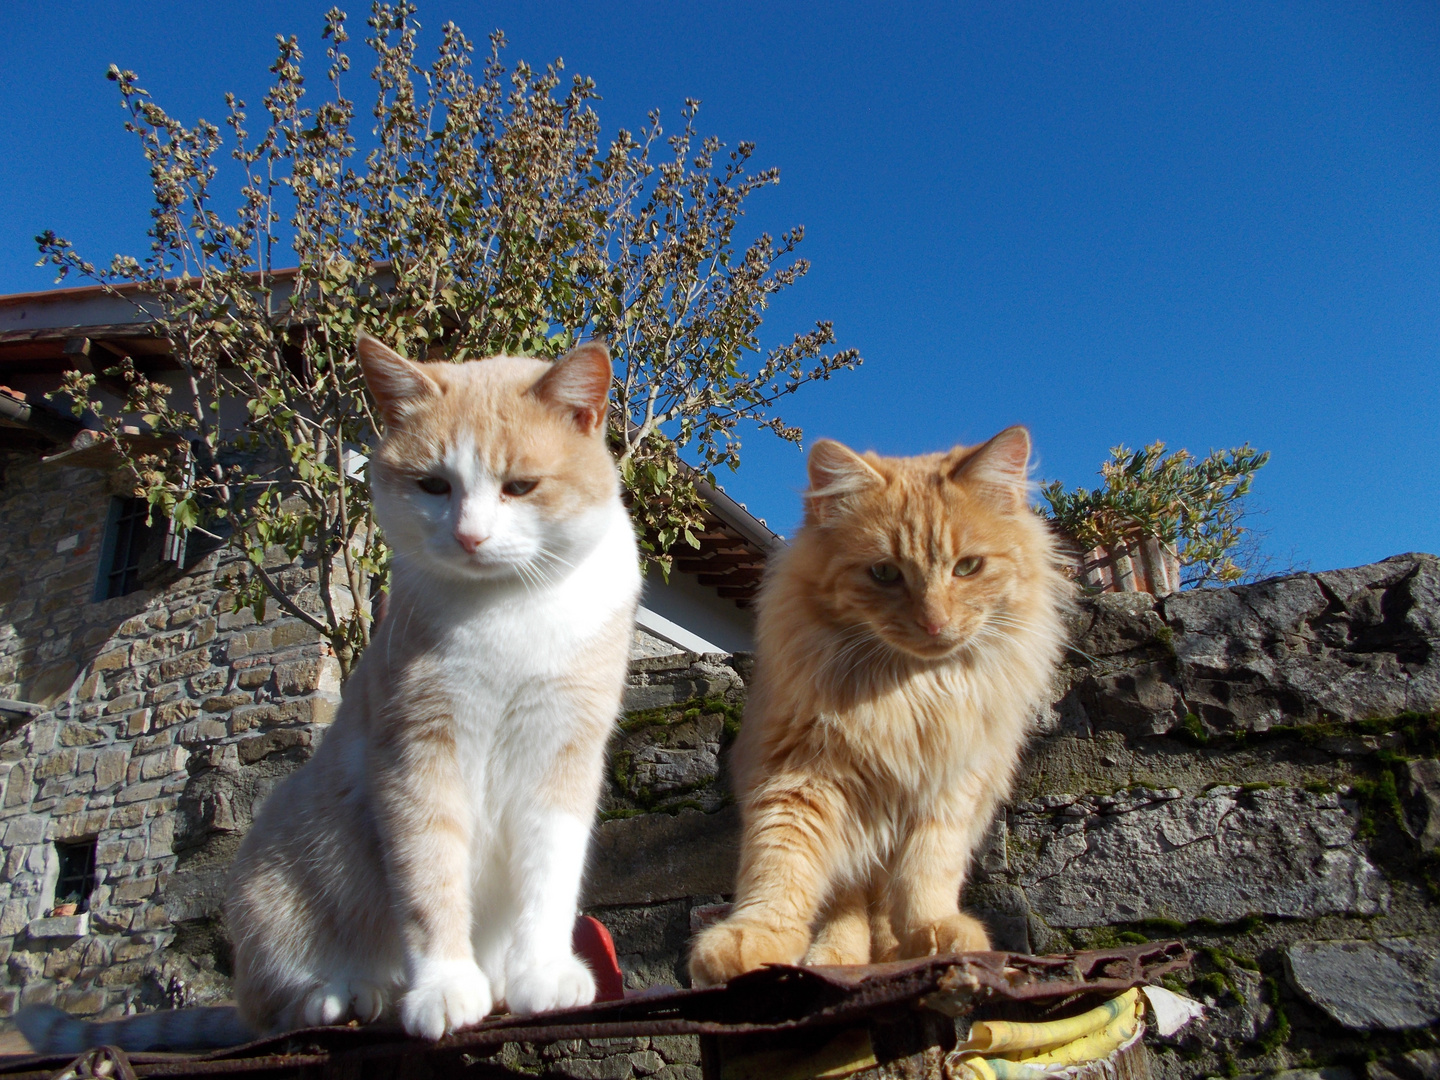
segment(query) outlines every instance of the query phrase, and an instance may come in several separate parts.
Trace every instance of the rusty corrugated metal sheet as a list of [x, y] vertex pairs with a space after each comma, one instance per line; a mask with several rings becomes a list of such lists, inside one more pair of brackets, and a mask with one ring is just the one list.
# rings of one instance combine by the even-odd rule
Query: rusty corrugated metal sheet
[[[509, 1075], [476, 1056], [507, 1043], [690, 1034], [719, 1037], [778, 1035], [863, 1024], [888, 1014], [925, 1005], [951, 1016], [973, 1009], [981, 1014], [995, 1007], [1035, 1009], [1065, 1003], [1086, 995], [1111, 995], [1186, 968], [1192, 955], [1181, 943], [1176, 941], [1048, 956], [991, 952], [855, 967], [771, 967], [742, 976], [721, 987], [648, 994], [538, 1017], [501, 1017], [432, 1043], [408, 1038], [396, 1028], [381, 1025], [306, 1029], [224, 1050], [193, 1055], [109, 1053], [110, 1075], [136, 1077], [285, 1076], [365, 1078]], [[82, 1057], [19, 1058], [0, 1067], [0, 1076], [15, 1080], [41, 1080], [73, 1066], [88, 1067]]]

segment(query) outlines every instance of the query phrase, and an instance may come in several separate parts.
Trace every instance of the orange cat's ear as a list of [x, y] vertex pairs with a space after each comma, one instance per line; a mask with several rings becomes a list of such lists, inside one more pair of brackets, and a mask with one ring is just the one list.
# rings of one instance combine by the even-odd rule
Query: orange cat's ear
[[819, 439], [812, 446], [808, 460], [810, 489], [805, 495], [807, 514], [812, 515], [817, 522], [822, 522], [850, 496], [871, 487], [884, 485], [885, 477], [861, 456], [838, 442], [827, 439]]
[[380, 407], [387, 425], [396, 423], [409, 406], [421, 399], [438, 393], [438, 386], [425, 372], [422, 366], [407, 359], [377, 339], [362, 331], [357, 335], [356, 348], [367, 385]]
[[1023, 507], [1026, 503], [1031, 445], [1029, 433], [1025, 427], [1017, 425], [1006, 429], [978, 448], [962, 452], [963, 456], [949, 473], [950, 479], [956, 482], [992, 490], [1004, 500]]
[[551, 369], [535, 385], [530, 392], [540, 399], [568, 413], [583, 434], [593, 434], [602, 429], [606, 418], [606, 408], [612, 380], [612, 367], [607, 347], [602, 341], [588, 341], [577, 346], [555, 362]]

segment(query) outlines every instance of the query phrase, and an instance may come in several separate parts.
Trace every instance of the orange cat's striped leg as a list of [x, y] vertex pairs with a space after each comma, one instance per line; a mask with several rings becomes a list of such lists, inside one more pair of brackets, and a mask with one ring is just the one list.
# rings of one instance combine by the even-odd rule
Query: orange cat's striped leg
[[872, 883], [869, 897], [870, 963], [884, 963], [900, 959], [900, 945], [892, 925], [890, 892], [887, 878]]
[[799, 963], [810, 943], [810, 926], [829, 889], [833, 871], [843, 847], [841, 829], [843, 803], [837, 792], [804, 776], [776, 778], [752, 795], [747, 806], [735, 903], [731, 916], [701, 933], [692, 944], [689, 970], [694, 985], [714, 985], [769, 963]]
[[837, 894], [827, 907], [813, 941], [805, 956], [806, 965], [832, 965], [865, 964], [871, 961], [871, 931], [867, 891], [863, 884], [848, 888]]
[[402, 1025], [409, 1034], [432, 1039], [483, 1019], [493, 1005], [489, 981], [475, 961], [471, 940], [470, 859], [474, 827], [447, 717], [425, 720], [412, 714], [404, 728], [374, 756], [373, 790], [377, 826], [393, 899], [402, 920], [407, 988], [399, 1009]]
[[973, 828], [951, 826], [933, 819], [916, 825], [904, 843], [891, 880], [891, 919], [902, 959], [990, 949], [987, 931], [979, 920], [959, 909], [959, 896], [977, 836], [972, 836]]

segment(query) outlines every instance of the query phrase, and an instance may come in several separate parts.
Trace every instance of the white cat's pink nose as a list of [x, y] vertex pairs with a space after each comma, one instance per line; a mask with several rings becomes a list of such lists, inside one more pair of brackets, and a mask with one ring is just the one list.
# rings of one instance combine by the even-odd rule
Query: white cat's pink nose
[[472, 533], [456, 530], [454, 534], [457, 541], [466, 552], [473, 554], [485, 543], [488, 537]]

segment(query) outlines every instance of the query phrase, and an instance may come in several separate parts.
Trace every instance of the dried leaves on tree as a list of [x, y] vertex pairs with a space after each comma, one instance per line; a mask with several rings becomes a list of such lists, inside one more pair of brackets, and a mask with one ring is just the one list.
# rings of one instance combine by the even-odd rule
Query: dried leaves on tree
[[[104, 415], [93, 374], [73, 373], [65, 389], [119, 437], [123, 418], [182, 438], [185, 455], [118, 441], [153, 508], [186, 527], [224, 535], [250, 557], [241, 603], [277, 602], [327, 636], [347, 669], [368, 641], [367, 597], [386, 574], [387, 553], [373, 521], [362, 462], [379, 429], [353, 354], [354, 333], [363, 327], [412, 356], [461, 360], [505, 352], [553, 357], [584, 337], [605, 338], [617, 360], [611, 438], [648, 557], [668, 570], [671, 547], [692, 541], [702, 515], [696, 480], [740, 461], [740, 429], [749, 422], [796, 443], [801, 435], [774, 412], [782, 397], [861, 362], [854, 351], [833, 351], [833, 328], [823, 321], [776, 348], [762, 345], [759, 326], [771, 298], [807, 272], [796, 252], [802, 229], [742, 245], [737, 231], [747, 197], [778, 180], [776, 170], [752, 171], [750, 143], [729, 150], [696, 132], [697, 102], [686, 102], [678, 131], [667, 134], [653, 111], [638, 133], [620, 130], [604, 142], [591, 80], [503, 61], [504, 36], [494, 33], [477, 67], [472, 43], [451, 23], [442, 27], [436, 59], [421, 65], [412, 4], [375, 5], [366, 26], [377, 93], [367, 125], [348, 96], [347, 18], [334, 9], [325, 17], [327, 84], [319, 101], [306, 90], [296, 38], [282, 38], [256, 131], [244, 102], [228, 96], [225, 125], [183, 125], [153, 101], [130, 71], [109, 71], [150, 168], [155, 198], [150, 251], [97, 269], [52, 232], [39, 237], [42, 261], [125, 290], [171, 343], [179, 383], [124, 360], [100, 374], [129, 388], [123, 408]], [[313, 558], [319, 587], [297, 593], [270, 570], [276, 551]], [[215, 190], [233, 172], [239, 178], [239, 206], [227, 217]]]

